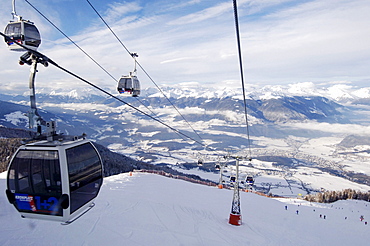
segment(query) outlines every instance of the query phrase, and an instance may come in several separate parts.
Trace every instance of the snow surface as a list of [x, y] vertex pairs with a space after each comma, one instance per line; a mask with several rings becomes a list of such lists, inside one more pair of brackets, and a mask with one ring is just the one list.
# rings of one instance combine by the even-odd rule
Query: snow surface
[[[0, 245], [144, 245], [262, 245], [368, 245], [370, 238], [370, 225], [365, 225], [364, 221], [370, 219], [370, 203], [362, 201], [341, 201], [331, 204], [317, 204], [295, 199], [273, 199], [246, 192], [241, 192], [241, 207], [243, 224], [239, 226], [230, 225], [228, 221], [233, 191], [195, 184], [152, 174], [135, 173], [131, 177], [127, 173], [106, 178], [94, 208], [82, 217], [70, 225], [64, 226], [54, 222], [26, 219], [22, 219], [11, 204], [6, 201], [5, 192], [0, 193], [1, 218], [0, 231]], [[0, 190], [5, 190], [5, 173], [1, 173], [0, 178]], [[361, 222], [359, 218], [362, 214], [365, 220]]]
[[23, 125], [28, 127], [28, 118], [25, 114], [20, 111], [16, 111], [9, 114], [4, 115], [5, 120], [15, 125]]
[[[316, 84], [312, 82], [303, 82], [280, 85], [265, 85], [247, 84], [246, 92], [248, 96], [257, 100], [275, 98], [280, 98], [286, 96], [322, 96], [337, 101], [343, 101], [364, 98], [370, 98], [370, 87], [363, 87], [361, 88], [348, 81], [335, 81], [324, 84]], [[238, 87], [222, 86], [204, 86], [200, 83], [196, 82], [190, 82], [188, 83], [182, 83], [175, 85], [168, 85], [162, 84], [162, 89], [167, 97], [180, 98], [187, 98], [191, 97], [198, 98], [222, 98], [229, 97], [242, 99], [242, 91], [238, 84]], [[101, 92], [88, 88], [75, 88], [71, 90], [59, 89], [57, 91], [46, 88], [38, 88], [36, 92], [37, 94], [46, 93], [50, 95], [64, 96], [74, 98], [83, 98], [87, 95], [101, 95]], [[141, 90], [142, 97], [165, 97], [155, 87], [149, 87]], [[110, 87], [105, 89], [109, 91]], [[28, 95], [26, 92], [24, 95]]]
[[[366, 87], [360, 88], [347, 81], [335, 81], [335, 82], [322, 85], [318, 85], [311, 82], [304, 82], [281, 85], [252, 85], [248, 84], [246, 90], [248, 96], [257, 100], [280, 98], [286, 96], [322, 96], [337, 101], [341, 101], [352, 100], [362, 98], [370, 98], [370, 88]], [[238, 88], [221, 87], [219, 86], [207, 87], [203, 86], [199, 83], [195, 82], [191, 84], [184, 83], [183, 85], [172, 86], [163, 86], [162, 89], [164, 90], [167, 97], [180, 98], [194, 97], [197, 98], [203, 97], [204, 98], [218, 98], [231, 97], [237, 99], [243, 99], [242, 95], [242, 91]], [[163, 97], [163, 95], [153, 88], [148, 88], [142, 91], [143, 96], [154, 97]]]

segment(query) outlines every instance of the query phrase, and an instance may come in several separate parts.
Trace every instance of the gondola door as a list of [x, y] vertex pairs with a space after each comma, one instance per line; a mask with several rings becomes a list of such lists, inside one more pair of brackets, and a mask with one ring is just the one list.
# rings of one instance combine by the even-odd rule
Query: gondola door
[[62, 220], [63, 214], [62, 202], [64, 206], [65, 204], [66, 195], [63, 196], [60, 166], [59, 155], [57, 150], [33, 150], [22, 146], [15, 155], [8, 170], [8, 188], [6, 192], [9, 200], [21, 214], [22, 217], [37, 218], [52, 220]]

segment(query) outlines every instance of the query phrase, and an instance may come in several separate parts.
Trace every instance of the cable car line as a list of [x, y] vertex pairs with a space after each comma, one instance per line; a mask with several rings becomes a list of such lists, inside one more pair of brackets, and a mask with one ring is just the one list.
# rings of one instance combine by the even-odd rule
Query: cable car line
[[[72, 43], [77, 47], [97, 65], [102, 69], [111, 77], [117, 82], [118, 82], [115, 78], [86, 52], [79, 46], [61, 30], [51, 21], [34, 6], [27, 0], [25, 0], [30, 6], [42, 16], [61, 33]], [[201, 140], [203, 140], [202, 139], [196, 131], [179, 111], [176, 107], [168, 98], [154, 81], [141, 65], [140, 63], [135, 60], [135, 63], [139, 66], [148, 77], [157, 87], [166, 98], [176, 110], [179, 114], [191, 128]], [[88, 2], [90, 5], [95, 11], [114, 35], [117, 39], [130, 55], [132, 58], [135, 53], [131, 53], [121, 41], [118, 37], [105, 21], [97, 11], [91, 4], [88, 0]], [[145, 104], [138, 99], [150, 112], [154, 114], [154, 112], [149, 109]], [[194, 139], [190, 138], [191, 137], [185, 135], [186, 137], [192, 139], [194, 142]], [[130, 105], [132, 108], [133, 106], [125, 102], [126, 105]], [[154, 117], [150, 116], [154, 119], [156, 119]], [[203, 142], [201, 145], [204, 146]], [[149, 115], [145, 113], [148, 117]], [[182, 134], [180, 133], [180, 135], [184, 135]]]
[[[30, 52], [34, 54], [38, 57], [41, 58], [51, 64], [65, 72], [82, 81], [113, 98], [130, 107], [144, 115], [156, 121], [164, 126], [181, 135], [197, 143], [206, 148], [209, 148], [201, 142], [197, 140], [174, 128], [158, 119], [141, 110], [130, 104], [118, 97], [101, 88], [89, 81], [79, 76], [65, 68], [59, 65], [55, 62], [41, 53], [37, 51], [32, 50], [20, 44], [17, 45], [19, 45], [23, 48], [27, 49]], [[4, 37], [6, 40], [11, 39], [0, 31], [0, 35]]]
[[[91, 56], [85, 51], [75, 42], [66, 34], [59, 28], [50, 20], [41, 12], [27, 0], [25, 0], [28, 4], [44, 18], [55, 28], [64, 36], [73, 44], [82, 52], [89, 58], [99, 67], [109, 76], [117, 83], [118, 83], [118, 80], [101, 65]], [[156, 114], [148, 107], [138, 98], [136, 96], [136, 100], [138, 101], [145, 107], [154, 115]]]
[[[70, 224], [91, 209], [103, 183], [103, 163], [99, 153], [91, 141], [87, 140], [84, 134], [80, 136], [66, 136], [62, 134], [57, 134], [55, 121], [45, 122], [37, 112], [34, 85], [38, 62], [46, 67], [53, 61], [36, 51], [41, 41], [39, 32], [32, 22], [23, 20], [15, 11], [15, 1], [13, 0], [13, 18], [17, 16], [18, 22], [10, 21], [5, 30], [6, 35], [0, 32], [11, 51], [27, 51], [20, 58], [19, 64], [32, 65], [29, 80], [31, 110], [28, 115], [30, 128], [36, 122], [39, 135], [32, 139], [38, 141], [31, 143], [24, 143], [16, 150], [9, 163], [7, 170], [7, 186], [5, 192], [8, 200], [20, 214], [22, 218], [46, 219]], [[42, 134], [40, 125], [47, 126], [47, 134]]]
[[[168, 127], [182, 136], [190, 139], [196, 142], [207, 149], [215, 150], [209, 147], [201, 142], [196, 140], [193, 138], [182, 133], [181, 132], [156, 118], [138, 109], [126, 102], [116, 97], [110, 93], [105, 91], [94, 85], [92, 83], [85, 80], [86, 83], [90, 83], [90, 85], [104, 92], [112, 97], [133, 108], [137, 110], [147, 116], [155, 120]], [[51, 21], [43, 14], [33, 5], [27, 0], [25, 0], [32, 8], [42, 16], [63, 35], [72, 43], [77, 47], [87, 56], [112, 78], [117, 81], [113, 76], [96, 61], [61, 30]], [[203, 140], [200, 136], [191, 125], [179, 111], [177, 108], [169, 99], [161, 89], [141, 65], [139, 62], [135, 61], [135, 65], [137, 64], [163, 95], [175, 109], [178, 113], [189, 126], [202, 142]], [[131, 53], [102, 17], [94, 7], [89, 0], [86, 0], [89, 4], [101, 19], [116, 38], [125, 50], [134, 58]], [[251, 155], [250, 143], [248, 118], [247, 114], [245, 94], [244, 85], [243, 74], [241, 69], [244, 101], [245, 115], [246, 119], [247, 127], [248, 142], [250, 155]], [[236, 16], [236, 20], [237, 34], [239, 35], [237, 20], [236, 6], [236, 2], [234, 0], [234, 9]], [[242, 67], [241, 56], [241, 52], [239, 48], [240, 67]], [[151, 113], [155, 114], [147, 106], [138, 99]], [[240, 40], [238, 36], [238, 47], [240, 47]], [[68, 74], [70, 72], [65, 69]], [[84, 81], [84, 79], [80, 78], [81, 79]]]
[[78, 79], [84, 82], [97, 89], [111, 97], [117, 100], [134, 109], [142, 114], [143, 114], [158, 122], [163, 125], [177, 133], [203, 146], [205, 146], [204, 144], [187, 135], [176, 129], [167, 124], [156, 118], [137, 108], [121, 99], [117, 97], [103, 89], [75, 74], [53, 62], [49, 62], [53, 65], [69, 74]]
[[33, 5], [27, 0], [23, 0], [26, 2], [37, 12], [45, 19], [55, 28], [64, 36], [81, 51], [87, 56], [97, 65], [104, 71], [113, 79], [116, 81], [117, 81], [115, 77], [112, 75], [103, 67], [94, 59], [86, 52], [76, 43], [70, 38], [59, 28], [50, 20], [41, 12]]
[[[75, 42], [66, 34], [59, 28], [41, 12], [33, 5], [27, 0], [25, 0], [30, 6], [44, 18], [55, 28], [73, 44], [89, 58], [107, 74], [118, 84], [118, 80], [111, 74], [92, 57], [85, 51]], [[137, 63], [140, 67], [153, 83], [155, 83], [151, 77], [147, 73], [136, 60], [134, 56], [136, 56], [136, 53], [130, 53], [130, 52], [119, 39], [110, 27], [106, 24], [122, 45], [130, 55], [132, 57], [135, 59], [135, 71], [136, 69], [136, 65]], [[152, 113], [152, 115], [156, 115], [150, 108], [143, 103], [140, 99], [136, 97], [136, 100], [140, 102], [146, 109]], [[191, 126], [181, 114], [174, 105], [173, 105], [178, 112], [193, 130], [196, 133], [194, 129]], [[183, 135], [175, 131], [179, 136], [184, 137]], [[185, 139], [190, 137], [186, 136], [185, 135]], [[129, 105], [128, 103], [124, 103], [125, 105]], [[197, 134], [200, 139], [202, 138]], [[98, 12], [96, 13], [100, 16]], [[104, 23], [106, 23], [103, 18]], [[160, 89], [158, 86], [156, 87]], [[170, 100], [167, 98], [166, 96], [167, 100]], [[204, 145], [203, 143], [202, 146]]]
[[233, 0], [234, 15], [235, 19], [235, 23], [237, 42], [238, 50], [239, 64], [240, 72], [242, 87], [243, 94], [244, 110], [245, 117], [246, 123], [247, 136], [248, 140], [249, 158], [251, 161], [251, 144], [250, 137], [248, 120], [247, 107], [245, 90], [244, 79], [243, 66], [241, 48], [240, 36], [239, 27], [238, 17], [237, 8], [237, 4], [236, 0]]
[[[178, 113], [200, 139], [203, 140], [200, 136], [196, 131], [186, 119], [179, 111], [176, 106], [172, 103], [162, 90], [155, 82], [139, 62], [138, 63], [132, 54], [119, 38], [104, 19], [94, 7], [89, 0], [86, 0], [92, 8], [116, 38], [122, 46], [129, 54], [129, 55], [135, 59], [135, 65], [137, 64], [163, 95], [175, 109]], [[249, 150], [251, 156], [250, 138], [247, 112], [245, 94], [243, 74], [241, 56], [240, 43], [238, 23], [237, 16], [236, 1], [233, 0], [236, 26], [238, 43], [239, 51], [239, 57], [240, 63], [243, 92], [246, 123], [247, 123], [247, 131]], [[204, 144], [180, 132], [176, 129], [162, 122], [158, 119], [136, 108], [130, 104], [116, 97], [110, 93], [100, 88], [78, 76], [71, 73], [71, 75], [76, 77], [80, 79], [94, 87], [102, 91], [112, 97], [133, 108], [147, 116], [157, 121], [173, 130], [183, 136], [192, 140], [205, 147], [206, 148], [210, 148]], [[72, 43], [77, 47], [113, 79], [117, 82], [116, 78], [113, 76], [105, 69], [76, 43], [70, 38], [41, 12], [33, 5], [27, 0], [23, 0], [27, 3], [37, 12], [43, 17], [63, 35]], [[155, 114], [144, 103], [137, 99], [152, 113]], [[68, 70], [63, 68], [56, 64], [57, 68], [58, 67], [68, 73], [70, 73]], [[23, 47], [25, 46], [19, 45]]]
[[[182, 118], [189, 126], [193, 131], [199, 138], [199, 139], [203, 141], [203, 140], [199, 134], [197, 132], [186, 119], [180, 112], [178, 109], [165, 94], [163, 91], [157, 84], [153, 79], [147, 72], [140, 63], [135, 60], [136, 63], [151, 81], [157, 88], [172, 106]], [[128, 52], [131, 57], [132, 55], [132, 54], [119, 38], [108, 24], [95, 8], [91, 3], [89, 0], [86, 0], [91, 7], [100, 18], [107, 27], [126, 51]]]
[[[24, 218], [33, 218], [60, 221], [66, 224], [70, 224], [91, 209], [103, 183], [103, 163], [98, 151], [94, 145], [82, 135], [82, 137], [64, 138], [62, 134], [56, 134], [55, 128], [55, 122], [48, 122], [54, 124], [46, 125], [48, 129], [46, 141], [40, 141], [20, 146], [12, 158], [8, 167], [6, 195], [9, 201]], [[0, 32], [8, 46], [13, 45], [21, 47], [18, 51], [27, 50], [25, 54], [20, 57], [20, 64], [34, 65], [30, 76], [34, 83], [37, 62], [47, 66], [51, 64], [74, 77], [143, 114], [175, 132], [207, 148], [211, 149], [200, 142], [141, 110], [63, 67], [59, 65], [51, 59], [36, 50], [38, 46], [29, 47], [27, 43], [19, 42], [11, 37]], [[34, 91], [31, 95], [31, 103], [36, 110], [36, 103], [32, 99]], [[12, 8], [15, 16], [15, 7]], [[85, 51], [84, 53], [93, 60]], [[38, 124], [42, 119], [38, 118]], [[42, 42], [39, 37], [37, 41]], [[22, 24], [21, 29], [25, 30]]]

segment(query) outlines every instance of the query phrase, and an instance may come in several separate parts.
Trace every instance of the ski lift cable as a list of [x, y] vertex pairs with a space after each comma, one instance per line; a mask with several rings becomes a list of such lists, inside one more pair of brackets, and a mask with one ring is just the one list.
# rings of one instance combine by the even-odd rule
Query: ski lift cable
[[[85, 51], [75, 42], [59, 28], [50, 20], [35, 7], [29, 1], [25, 0], [32, 8], [36, 11], [45, 19], [55, 28], [64, 36], [73, 44], [82, 52], [89, 58], [99, 67], [109, 76], [117, 83], [118, 83], [118, 80], [101, 65], [92, 57]], [[147, 108], [147, 110], [151, 112], [153, 116], [154, 115], [156, 114], [149, 108], [138, 98], [136, 98], [143, 106]]]
[[64, 36], [81, 51], [87, 56], [97, 65], [103, 70], [113, 79], [118, 82], [114, 76], [112, 75], [103, 67], [94, 59], [86, 52], [76, 43], [69, 37], [59, 28], [50, 20], [41, 12], [33, 5], [27, 0], [23, 0], [27, 3], [37, 12], [45, 19], [55, 28]]
[[[30, 6], [44, 18], [53, 26], [73, 44], [79, 49], [97, 65], [104, 71], [116, 82], [118, 82], [116, 78], [112, 75], [94, 59], [86, 52], [76, 43], [69, 37], [59, 28], [43, 14], [33, 5], [27, 0], [25, 0]], [[149, 75], [140, 64], [136, 60], [134, 56], [134, 53], [131, 53], [124, 45], [109, 26], [95, 9], [91, 4], [90, 2], [89, 2], [91, 6], [100, 17], [103, 21], [108, 27], [121, 44], [135, 61], [135, 68], [137, 63], [138, 65], [148, 77], [157, 87], [172, 105], [180, 115], [187, 123], [200, 139], [203, 140], [195, 130], [185, 118], [166, 96], [163, 92]], [[156, 114], [150, 109], [139, 99], [136, 99], [145, 107], [154, 115]]]
[[139, 109], [132, 105], [117, 97], [87, 80], [86, 80], [70, 71], [64, 68], [53, 62], [49, 62], [53, 65], [69, 74], [78, 79], [97, 89], [111, 97], [119, 101], [135, 110], [148, 117], [154, 120], [168, 128], [177, 133], [203, 146], [205, 145], [202, 143], [174, 128], [160, 120], [154, 117]]
[[243, 66], [241, 50], [240, 34], [239, 30], [239, 26], [237, 8], [237, 4], [236, 0], [233, 0], [234, 15], [235, 19], [235, 24], [237, 40], [238, 51], [239, 63], [240, 72], [242, 87], [243, 94], [244, 110], [245, 117], [246, 123], [246, 128], [248, 141], [249, 157], [251, 160], [251, 145], [249, 129], [248, 116], [247, 111], [247, 107], [245, 90], [244, 79]]
[[[59, 65], [55, 62], [46, 56], [39, 52], [31, 49], [21, 44], [17, 43], [17, 44], [29, 52], [30, 52], [36, 56], [43, 59], [46, 62], [53, 65], [61, 70], [82, 81], [113, 98], [128, 106], [142, 114], [156, 121], [164, 126], [181, 135], [197, 143], [202, 146], [211, 150], [213, 150], [205, 145], [201, 142], [184, 133], [156, 118], [139, 109], [114, 95], [96, 85], [89, 81], [83, 78], [63, 67]], [[1, 32], [0, 31], [0, 35], [4, 37], [6, 41], [7, 40], [11, 40], [11, 38], [3, 33]]]
[[121, 45], [135, 61], [135, 64], [137, 64], [150, 80], [157, 88], [172, 106], [182, 118], [189, 126], [193, 131], [199, 138], [199, 139], [203, 141], [203, 140], [199, 134], [197, 132], [191, 125], [187, 119], [182, 115], [178, 109], [165, 94], [163, 91], [153, 79], [147, 72], [144, 68], [135, 58], [129, 50], [123, 43], [104, 19], [99, 13], [89, 0], [86, 0], [91, 7], [100, 18], [107, 27], [118, 41]]

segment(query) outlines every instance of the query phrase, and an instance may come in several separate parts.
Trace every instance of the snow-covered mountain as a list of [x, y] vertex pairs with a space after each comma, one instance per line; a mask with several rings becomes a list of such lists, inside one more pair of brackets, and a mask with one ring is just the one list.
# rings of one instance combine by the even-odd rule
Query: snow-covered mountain
[[[173, 165], [182, 170], [190, 165], [197, 169], [197, 159], [201, 157], [210, 165], [207, 170], [214, 172], [214, 163], [229, 150], [233, 153], [246, 156], [252, 154], [252, 170], [246, 162], [243, 172], [257, 177], [256, 189], [274, 194], [295, 196], [299, 193], [305, 194], [322, 188], [329, 189], [351, 188], [369, 191], [370, 178], [369, 160], [370, 142], [367, 144], [370, 123], [368, 102], [370, 102], [369, 89], [360, 89], [344, 84], [333, 85], [325, 88], [318, 88], [311, 83], [302, 83], [282, 86], [247, 87], [247, 99], [250, 142], [247, 135], [241, 90], [229, 88], [205, 88], [198, 85], [184, 85], [163, 88], [171, 103], [153, 88], [145, 89], [139, 99], [117, 95], [129, 104], [180, 131], [191, 139], [187, 139], [147, 116], [117, 101], [91, 89], [67, 91], [40, 91], [37, 95], [37, 102], [45, 119], [55, 119], [61, 132], [80, 135], [83, 131], [91, 138], [113, 150], [137, 159], [157, 164]], [[0, 124], [9, 127], [26, 127], [27, 123], [24, 113], [28, 111], [28, 95], [1, 95], [1, 99], [0, 116]], [[322, 187], [315, 181], [321, 179], [332, 180]], [[219, 177], [210, 173], [201, 173], [217, 182]], [[170, 103], [175, 105], [188, 122], [183, 120]], [[194, 140], [204, 143], [209, 149], [197, 144]], [[232, 174], [232, 169], [225, 174], [225, 180]], [[354, 145], [353, 139], [363, 139]]]
[[[370, 217], [370, 204], [364, 201], [346, 200], [328, 204], [311, 203], [298, 199], [273, 199], [251, 193], [241, 192], [241, 204], [242, 226], [233, 226], [228, 223], [233, 192], [229, 190], [196, 184], [152, 174], [136, 173], [132, 176], [126, 173], [106, 178], [100, 193], [95, 202], [95, 207], [72, 224], [63, 226], [56, 222], [27, 219], [22, 219], [12, 205], [8, 203], [4, 192], [0, 193], [0, 242], [2, 246], [19, 245], [112, 245], [160, 245], [164, 246], [185, 245], [202, 246], [209, 245], [217, 246], [232, 245], [253, 245], [258, 246], [273, 245], [367, 245], [370, 239], [368, 222]], [[5, 189], [4, 172], [0, 177], [0, 191]], [[361, 216], [365, 217], [363, 221], [359, 220]]]
[[[319, 86], [311, 82], [307, 82], [283, 85], [265, 85], [267, 86], [249, 85], [246, 86], [246, 95], [255, 100], [260, 100], [275, 99], [285, 97], [303, 96], [308, 97], [323, 97], [337, 102], [350, 101], [361, 99], [370, 99], [370, 87], [360, 88], [349, 83], [339, 81], [337, 82]], [[184, 83], [177, 86], [171, 86], [163, 87], [162, 89], [165, 93], [167, 97], [178, 98], [184, 97], [207, 98], [225, 98], [227, 97], [242, 98], [242, 92], [241, 88], [220, 87], [208, 86], [202, 86], [197, 83]], [[144, 95], [151, 97], [163, 97], [162, 93], [153, 88], [144, 89]]]
[[[303, 96], [308, 97], [316, 96], [323, 97], [336, 102], [351, 101], [362, 99], [370, 99], [370, 87], [359, 87], [343, 81], [338, 81], [320, 85], [315, 84], [311, 82], [307, 82], [279, 85], [267, 85], [263, 86], [247, 84], [245, 89], [246, 95], [254, 100], [258, 100], [275, 99], [285, 97]], [[161, 92], [155, 87], [144, 88], [141, 92], [141, 97], [164, 97], [162, 91], [167, 97], [176, 99], [184, 97], [201, 98], [225, 98], [230, 97], [242, 99], [242, 89], [233, 87], [214, 85], [204, 85], [194, 82], [189, 82], [176, 85], [167, 85], [161, 86]], [[37, 88], [37, 94], [42, 95], [59, 96], [71, 99], [84, 99], [85, 101], [96, 96], [101, 97], [103, 93], [93, 88], [58, 89], [52, 90], [48, 88]], [[103, 88], [107, 91], [115, 94], [115, 88]], [[17, 94], [17, 96], [28, 96], [28, 92], [25, 92], [21, 95]]]

